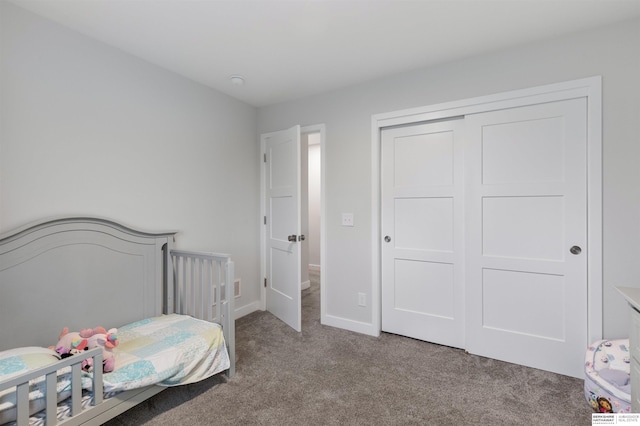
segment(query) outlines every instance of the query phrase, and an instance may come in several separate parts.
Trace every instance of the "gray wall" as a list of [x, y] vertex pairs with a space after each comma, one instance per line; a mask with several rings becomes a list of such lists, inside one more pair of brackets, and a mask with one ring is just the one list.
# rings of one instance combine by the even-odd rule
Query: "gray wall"
[[236, 262], [236, 275], [242, 279], [242, 297], [235, 306], [255, 310], [260, 296], [258, 284], [259, 268], [258, 220], [259, 204], [259, 151], [256, 140], [257, 109], [65, 28], [1, 0], [0, 79], [0, 233], [29, 222], [56, 215], [96, 215], [120, 221], [131, 226], [148, 230], [178, 230], [177, 247], [184, 249], [230, 252]]
[[[326, 268], [326, 306], [328, 315], [341, 319], [353, 330], [372, 322], [372, 306], [357, 307], [357, 292], [372, 293], [372, 284], [371, 189], [371, 119], [374, 114], [468, 98], [598, 75], [603, 76], [603, 101], [604, 261], [604, 337], [628, 336], [629, 313], [621, 296], [612, 288], [617, 285], [640, 286], [640, 188], [640, 78], [640, 20], [634, 20], [599, 29], [536, 43], [391, 77], [296, 101], [260, 108], [258, 112], [258, 129], [260, 133], [288, 128], [294, 124], [308, 125], [326, 123], [326, 212], [327, 258], [322, 260]], [[340, 226], [341, 212], [353, 212], [355, 226], [351, 228]]]
[[[357, 292], [371, 294], [371, 115], [597, 75], [603, 75], [604, 247], [604, 335], [610, 337], [628, 335], [628, 310], [621, 298], [612, 288], [617, 285], [640, 286], [640, 179], [640, 79], [640, 20], [633, 21], [378, 80], [302, 100], [256, 109], [13, 6], [0, 0], [0, 232], [51, 215], [92, 214], [119, 220], [132, 226], [155, 230], [178, 229], [178, 248], [226, 251], [234, 255], [238, 277], [242, 278], [242, 299], [237, 302], [242, 314], [259, 307], [259, 149], [257, 134], [302, 125], [326, 124], [326, 260], [326, 313], [344, 320], [346, 326], [371, 323], [373, 306], [357, 307]], [[355, 227], [340, 227], [341, 212], [354, 212]]]

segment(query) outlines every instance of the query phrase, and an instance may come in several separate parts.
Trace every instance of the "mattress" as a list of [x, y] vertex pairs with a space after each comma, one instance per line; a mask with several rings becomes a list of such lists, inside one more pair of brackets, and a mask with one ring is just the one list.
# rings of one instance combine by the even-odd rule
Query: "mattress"
[[[124, 391], [153, 385], [164, 386], [174, 386], [196, 382], [212, 376], [229, 368], [230, 361], [220, 325], [183, 315], [171, 314], [147, 319], [123, 326], [118, 331], [119, 344], [116, 353], [115, 371], [103, 374], [105, 399]], [[56, 353], [50, 349], [32, 347], [0, 352], [0, 381], [18, 376], [41, 367], [55, 364], [58, 359]], [[45, 417], [36, 413], [45, 407], [45, 389], [44, 376], [29, 382], [30, 425], [42, 425]], [[57, 372], [58, 419], [62, 420], [70, 411], [69, 399], [71, 387], [70, 366]], [[0, 392], [0, 424], [15, 424], [15, 388]], [[82, 407], [92, 406], [92, 385], [91, 374], [83, 373], [82, 381], [83, 395]]]

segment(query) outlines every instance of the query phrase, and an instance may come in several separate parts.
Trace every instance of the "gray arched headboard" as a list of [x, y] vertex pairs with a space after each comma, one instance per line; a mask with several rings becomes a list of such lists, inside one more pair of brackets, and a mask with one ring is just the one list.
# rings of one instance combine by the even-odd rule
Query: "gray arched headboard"
[[0, 350], [24, 346], [54, 346], [62, 329], [67, 325], [71, 331], [100, 326], [107, 328], [118, 327], [137, 320], [162, 314], [166, 304], [165, 297], [173, 292], [173, 275], [170, 268], [170, 251], [173, 244], [175, 232], [153, 233], [138, 231], [105, 219], [85, 217], [75, 217], [49, 220], [0, 236]]

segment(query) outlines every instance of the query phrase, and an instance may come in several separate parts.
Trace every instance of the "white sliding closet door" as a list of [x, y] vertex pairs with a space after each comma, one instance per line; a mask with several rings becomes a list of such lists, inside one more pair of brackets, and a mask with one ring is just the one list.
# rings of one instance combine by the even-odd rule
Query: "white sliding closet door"
[[471, 353], [582, 378], [584, 351], [587, 345], [587, 121], [586, 97], [466, 115], [462, 118], [383, 129], [381, 133], [381, 222], [382, 330], [449, 346], [464, 348]]
[[467, 226], [467, 284], [466, 288], [467, 322], [466, 349], [471, 353], [582, 378], [584, 354], [587, 343], [587, 175], [586, 162], [587, 146], [586, 99], [582, 98], [469, 115], [465, 117], [467, 172], [466, 220]]
[[461, 127], [461, 119], [382, 130], [382, 254], [382, 330], [455, 347], [464, 347], [464, 286], [463, 209], [464, 184]]

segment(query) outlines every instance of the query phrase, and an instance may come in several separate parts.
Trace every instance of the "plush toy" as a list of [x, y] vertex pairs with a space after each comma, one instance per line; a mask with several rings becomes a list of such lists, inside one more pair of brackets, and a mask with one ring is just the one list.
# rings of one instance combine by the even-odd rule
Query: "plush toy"
[[111, 329], [104, 335], [99, 335], [97, 342], [98, 345], [103, 347], [103, 352], [104, 362], [103, 364], [104, 372], [112, 372], [115, 368], [115, 355], [113, 350], [119, 343], [117, 336], [117, 329]]
[[80, 336], [87, 338], [87, 344], [89, 349], [100, 347], [103, 349], [103, 372], [107, 373], [113, 371], [115, 367], [115, 357], [113, 350], [119, 343], [117, 336], [117, 329], [114, 328], [107, 330], [102, 327], [97, 327], [93, 329], [84, 329], [80, 332]]
[[[65, 327], [59, 337], [59, 341], [53, 349], [59, 354], [61, 359], [63, 359], [85, 351], [89, 349], [88, 344], [88, 340], [80, 335], [80, 333], [74, 332], [69, 332], [67, 327]], [[91, 357], [82, 361], [81, 368], [85, 371], [92, 371], [93, 360]]]
[[[117, 329], [113, 329], [107, 330], [102, 327], [97, 327], [93, 329], [83, 329], [79, 332], [69, 332], [67, 327], [65, 327], [59, 337], [59, 340], [55, 347], [56, 352], [63, 358], [100, 346], [103, 350], [103, 372], [107, 373], [113, 371], [115, 367], [115, 357], [112, 349], [118, 345], [117, 334]], [[82, 366], [83, 370], [90, 372], [93, 368], [93, 359], [90, 358], [83, 361]]]
[[105, 328], [100, 326], [92, 329], [82, 329], [79, 334], [81, 337], [85, 338], [89, 338], [96, 334], [106, 334], [107, 332]]
[[69, 332], [67, 327], [65, 327], [59, 337], [58, 343], [55, 346], [55, 351], [62, 356], [60, 358], [65, 358], [77, 352], [71, 352], [74, 351], [82, 351], [88, 349], [88, 341], [86, 338], [82, 338], [78, 332]]

